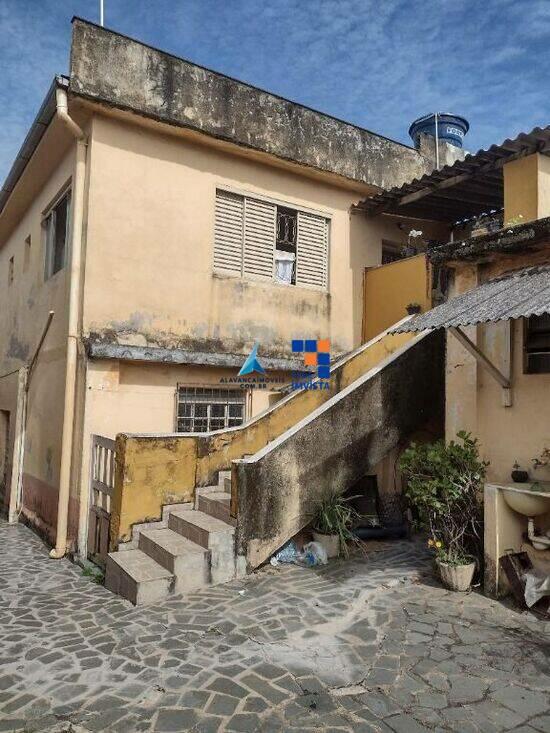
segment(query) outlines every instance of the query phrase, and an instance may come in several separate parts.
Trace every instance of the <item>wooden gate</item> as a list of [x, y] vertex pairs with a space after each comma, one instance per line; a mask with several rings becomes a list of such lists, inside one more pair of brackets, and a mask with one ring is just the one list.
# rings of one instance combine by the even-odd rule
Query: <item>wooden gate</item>
[[105, 567], [109, 545], [109, 529], [111, 509], [114, 488], [116, 445], [114, 440], [97, 435], [92, 435], [90, 478], [90, 505], [88, 535], [88, 558], [101, 567]]

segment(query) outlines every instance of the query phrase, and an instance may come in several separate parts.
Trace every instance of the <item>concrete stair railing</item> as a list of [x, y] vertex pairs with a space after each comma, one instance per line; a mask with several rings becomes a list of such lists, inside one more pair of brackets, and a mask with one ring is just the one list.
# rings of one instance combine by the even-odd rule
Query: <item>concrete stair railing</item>
[[[181, 593], [240, 577], [263, 562], [308, 522], [319, 499], [328, 492], [342, 492], [371, 469], [399, 443], [424, 426], [442, 410], [444, 341], [439, 333], [422, 333], [414, 337], [254, 454], [232, 462], [233, 471], [219, 471], [217, 485], [196, 488], [194, 502], [165, 506], [160, 521], [133, 525], [131, 541], [120, 545], [118, 552], [109, 553], [106, 569], [106, 587], [136, 604], [153, 603], [173, 593]], [[236, 518], [230, 512], [231, 501], [237, 507]]]
[[[111, 509], [110, 536], [110, 550], [116, 550], [121, 544], [131, 541], [133, 525], [153, 520], [162, 520], [163, 506], [194, 501], [196, 486], [208, 486], [214, 482], [219, 471], [229, 469], [233, 460], [256, 453], [285, 433], [319, 407], [351, 384], [413, 338], [410, 334], [392, 335], [387, 331], [337, 360], [331, 367], [330, 389], [291, 391], [269, 408], [241, 426], [201, 434], [118, 434], [116, 442], [116, 465], [114, 494]], [[236, 508], [233, 503], [231, 513], [235, 517]]]

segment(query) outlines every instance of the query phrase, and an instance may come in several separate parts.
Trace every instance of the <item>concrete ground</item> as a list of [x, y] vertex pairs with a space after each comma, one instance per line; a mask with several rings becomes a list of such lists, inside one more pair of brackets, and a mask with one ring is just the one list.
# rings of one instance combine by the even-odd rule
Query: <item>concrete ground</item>
[[381, 731], [399, 733], [432, 731], [541, 733], [550, 731], [550, 625], [475, 594], [450, 594], [431, 579], [430, 563], [421, 546], [400, 542], [369, 553], [368, 557], [332, 564], [320, 570], [269, 567], [241, 581], [174, 598], [152, 608], [134, 608], [83, 576], [81, 570], [67, 561], [51, 561], [42, 543], [29, 529], [0, 522], [0, 731], [83, 732], [92, 731], [301, 731]]

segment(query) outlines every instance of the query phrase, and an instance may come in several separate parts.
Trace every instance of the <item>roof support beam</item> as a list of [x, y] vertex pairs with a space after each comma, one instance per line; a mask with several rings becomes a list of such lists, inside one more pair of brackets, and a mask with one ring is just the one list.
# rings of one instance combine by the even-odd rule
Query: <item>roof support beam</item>
[[[550, 148], [549, 140], [545, 140], [534, 146], [525, 146], [516, 152], [503, 158], [498, 157], [468, 171], [442, 180], [438, 179], [432, 184], [411, 193], [394, 198], [390, 203], [391, 207], [401, 206], [415, 202], [439, 190], [450, 188], [473, 178], [477, 178], [494, 171], [500, 171], [506, 163], [536, 153], [546, 153]], [[388, 204], [387, 201], [367, 210], [367, 216], [373, 217], [387, 210]], [[465, 162], [464, 168], [469, 164]], [[480, 153], [476, 156], [479, 160]], [[379, 194], [380, 198], [385, 194]]]
[[[458, 327], [449, 327], [448, 330], [461, 344], [492, 377], [503, 388], [502, 399], [502, 403], [504, 407], [511, 407], [512, 403], [511, 382], [510, 377], [506, 377], [487, 357], [469, 337]], [[511, 340], [510, 336], [511, 330], [509, 327], [508, 330], [507, 345], [509, 349], [511, 345]], [[510, 363], [509, 355], [506, 363]]]

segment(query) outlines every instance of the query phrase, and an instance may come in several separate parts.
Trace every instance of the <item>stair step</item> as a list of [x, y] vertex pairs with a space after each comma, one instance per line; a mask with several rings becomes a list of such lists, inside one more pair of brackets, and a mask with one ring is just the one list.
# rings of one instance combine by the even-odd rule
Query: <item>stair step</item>
[[175, 584], [174, 589], [175, 593], [194, 590], [208, 584], [210, 579], [210, 559], [208, 550], [168, 528], [143, 531], [140, 536], [139, 548], [155, 561], [175, 576]]
[[196, 497], [204, 495], [208, 495], [214, 493], [218, 493], [222, 490], [218, 484], [214, 485], [196, 487], [195, 491]]
[[226, 480], [232, 481], [231, 480], [231, 470], [221, 470], [218, 474], [218, 483], [221, 488], [222, 486], [222, 490], [225, 490]]
[[230, 506], [231, 498], [228, 493], [219, 490], [216, 492], [211, 492], [207, 494], [203, 494], [198, 497], [197, 509], [203, 512], [221, 520], [233, 526], [236, 526], [236, 520], [230, 516]]
[[169, 528], [205, 548], [209, 549], [213, 541], [217, 535], [233, 535], [235, 531], [233, 527], [223, 521], [209, 515], [201, 511], [195, 510], [191, 512], [178, 510], [170, 513], [168, 523]]
[[105, 585], [111, 591], [127, 599], [135, 605], [140, 605], [157, 602], [167, 597], [173, 587], [174, 575], [155, 561], [140, 549], [123, 551], [108, 554], [106, 565]]
[[234, 540], [235, 528], [224, 521], [198, 510], [190, 511], [178, 511], [169, 514], [168, 524], [169, 528], [206, 549], [210, 549], [210, 563], [211, 581], [215, 584], [227, 581], [235, 577], [235, 551]]

